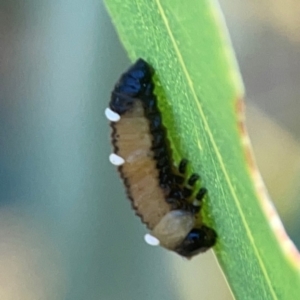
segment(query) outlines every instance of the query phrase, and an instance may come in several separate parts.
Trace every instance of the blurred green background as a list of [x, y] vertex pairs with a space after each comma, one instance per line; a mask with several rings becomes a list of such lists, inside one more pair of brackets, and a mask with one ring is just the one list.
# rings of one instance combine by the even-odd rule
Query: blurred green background
[[[43, 0], [0, 0], [0, 266], [0, 299], [42, 300], [47, 299], [136, 300], [233, 299], [211, 251], [188, 262], [160, 248], [151, 248], [142, 241], [146, 231], [131, 209], [115, 168], [107, 161], [110, 153], [109, 127], [103, 112], [109, 102], [110, 92], [118, 77], [129, 65], [129, 61], [119, 41], [101, 0], [80, 0]], [[247, 122], [258, 164], [270, 193], [293, 240], [300, 246], [299, 198], [300, 162], [300, 121], [298, 116], [300, 109], [300, 59], [299, 5], [297, 0], [282, 1], [278, 0], [221, 0], [222, 6], [237, 55], [247, 92]]]

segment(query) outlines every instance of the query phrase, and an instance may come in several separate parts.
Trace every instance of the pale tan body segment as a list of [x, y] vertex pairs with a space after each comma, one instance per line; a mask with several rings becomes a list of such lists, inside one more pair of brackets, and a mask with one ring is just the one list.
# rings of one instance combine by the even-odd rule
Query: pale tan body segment
[[156, 166], [156, 162], [154, 159], [154, 154], [151, 149], [152, 143], [152, 136], [149, 134], [150, 130], [149, 122], [144, 113], [144, 109], [141, 102], [136, 100], [132, 109], [124, 113], [121, 118], [117, 123], [111, 123], [114, 129], [113, 138], [113, 142], [116, 154], [123, 158], [125, 162], [120, 169], [122, 177], [126, 180], [127, 190], [137, 214], [151, 231], [156, 226], [165, 215], [171, 211], [170, 205], [165, 201], [165, 192], [159, 185], [159, 172]]

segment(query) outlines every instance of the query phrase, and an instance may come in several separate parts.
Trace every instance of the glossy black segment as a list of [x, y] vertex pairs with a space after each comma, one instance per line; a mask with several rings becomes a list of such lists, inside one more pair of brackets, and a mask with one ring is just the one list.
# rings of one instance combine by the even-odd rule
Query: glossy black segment
[[182, 159], [180, 162], [178, 169], [178, 171], [182, 174], [184, 174], [186, 172], [188, 161], [187, 159]]
[[193, 186], [196, 182], [196, 181], [200, 179], [200, 176], [198, 174], [194, 173], [195, 174], [192, 174], [188, 180], [188, 185]]
[[123, 114], [132, 108], [134, 103], [136, 100], [133, 98], [128, 97], [128, 96], [113, 92], [111, 98], [110, 104], [109, 105], [111, 110], [121, 115]]
[[197, 200], [200, 201], [203, 199], [207, 192], [207, 189], [205, 188], [201, 188], [197, 194], [196, 197]]
[[152, 76], [153, 71], [151, 67], [144, 60], [140, 59], [136, 63], [131, 66], [121, 77], [115, 87], [114, 92], [123, 94], [128, 96], [137, 98], [140, 95], [145, 95], [145, 93], [151, 95], [153, 91]]
[[182, 242], [175, 250], [177, 253], [183, 256], [187, 257], [191, 257], [201, 252], [204, 252], [210, 248], [215, 245], [217, 235], [216, 234], [214, 230], [204, 225], [200, 228], [196, 228], [192, 229], [185, 239]]

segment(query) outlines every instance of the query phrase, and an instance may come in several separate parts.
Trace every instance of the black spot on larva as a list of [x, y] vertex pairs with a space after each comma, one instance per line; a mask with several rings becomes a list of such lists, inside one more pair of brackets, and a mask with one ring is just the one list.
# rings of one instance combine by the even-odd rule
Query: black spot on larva
[[215, 244], [216, 240], [216, 234], [214, 230], [204, 225], [203, 225], [199, 228], [195, 228], [190, 231], [190, 232], [182, 242], [175, 250], [178, 253], [183, 256], [187, 257], [191, 257], [199, 253], [204, 252]]
[[169, 184], [169, 176], [166, 174], [163, 173], [159, 175], [160, 185], [161, 187], [165, 188], [168, 186], [165, 184]]
[[152, 132], [156, 132], [161, 131], [160, 128], [161, 130], [162, 123], [162, 119], [160, 115], [157, 114], [153, 116], [150, 120], [150, 131]]
[[159, 132], [157, 133], [153, 136], [152, 145], [153, 149], [157, 148], [158, 147], [163, 145], [164, 144], [164, 140], [165, 136], [163, 132]]
[[[124, 157], [125, 161], [124, 165], [118, 168], [125, 185], [128, 196], [136, 213], [148, 227], [151, 231], [159, 223], [164, 216], [174, 210], [188, 212], [195, 220], [195, 226], [177, 246], [171, 249], [183, 256], [190, 257], [213, 246], [216, 240], [216, 232], [195, 219], [202, 206], [201, 202], [206, 193], [206, 189], [202, 188], [194, 194], [194, 186], [199, 177], [196, 173], [187, 178], [186, 173], [188, 161], [184, 158], [176, 169], [167, 135], [157, 103], [157, 99], [154, 93], [154, 85], [152, 78], [154, 72], [151, 66], [141, 58], [123, 74], [122, 74], [111, 95], [110, 108], [115, 112], [121, 115], [121, 120], [115, 123], [111, 121], [112, 133], [112, 141], [115, 153], [122, 153], [122, 147], [126, 147], [125, 156], [130, 157], [130, 162]], [[119, 131], [123, 118], [127, 118], [123, 124], [135, 124], [128, 121], [136, 117], [145, 118], [146, 122], [141, 122], [138, 118], [136, 124], [145, 124], [143, 131], [131, 125], [127, 126], [135, 132], [127, 132], [128, 139], [122, 144], [122, 134], [126, 125]], [[131, 145], [142, 144], [143, 138], [135, 143], [131, 136], [143, 137], [148, 129], [151, 142], [151, 146], [148, 150], [149, 142], [140, 152]], [[147, 197], [151, 202], [143, 203], [143, 196], [135, 193], [142, 191], [144, 196], [148, 182], [155, 190], [161, 199]], [[137, 161], [146, 160], [146, 164], [135, 165]], [[192, 203], [196, 198], [200, 205], [196, 206]], [[140, 190], [139, 186], [140, 182], [145, 183]], [[144, 177], [139, 176], [139, 170]], [[157, 185], [151, 184], [157, 180]], [[154, 176], [151, 180], [147, 177]], [[147, 192], [152, 193], [152, 189]], [[157, 219], [154, 223], [153, 218]], [[157, 210], [155, 207], [157, 202]]]
[[161, 168], [169, 162], [169, 158], [167, 157], [161, 157], [163, 158], [158, 158], [157, 160], [157, 164], [156, 164], [159, 169]]
[[166, 174], [171, 174], [172, 170], [171, 172], [171, 167], [168, 165], [164, 166], [159, 170], [163, 173]]
[[182, 191], [178, 190], [173, 190], [171, 191], [169, 196], [172, 198], [179, 199], [183, 199], [183, 195]]
[[145, 113], [149, 118], [152, 114], [153, 115], [157, 114], [157, 110], [156, 99], [153, 97], [152, 99], [151, 97], [149, 98], [143, 102], [145, 107]]
[[161, 148], [157, 148], [153, 150], [154, 152], [154, 156], [156, 159], [168, 156], [168, 152], [166, 148], [164, 147], [159, 147]]

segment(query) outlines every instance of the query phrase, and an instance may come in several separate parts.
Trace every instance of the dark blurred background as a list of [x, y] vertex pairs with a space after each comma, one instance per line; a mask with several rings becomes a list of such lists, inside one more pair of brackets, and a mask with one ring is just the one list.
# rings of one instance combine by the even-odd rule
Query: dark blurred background
[[[103, 112], [108, 103], [111, 89], [119, 75], [130, 64], [101, 1], [91, 0], [82, 1], [44, 0], [0, 0], [0, 267], [0, 299], [42, 300], [47, 299], [153, 300], [200, 299], [233, 299], [211, 252], [198, 257], [190, 263], [159, 248], [151, 248], [142, 241], [146, 230], [133, 215], [114, 167], [107, 161], [110, 150], [108, 123]], [[297, 0], [282, 1], [278, 0], [222, 0], [221, 2], [247, 90], [247, 122], [257, 160], [268, 189], [291, 236], [300, 246], [299, 214], [300, 144], [299, 115], [300, 35], [300, 5]]]

